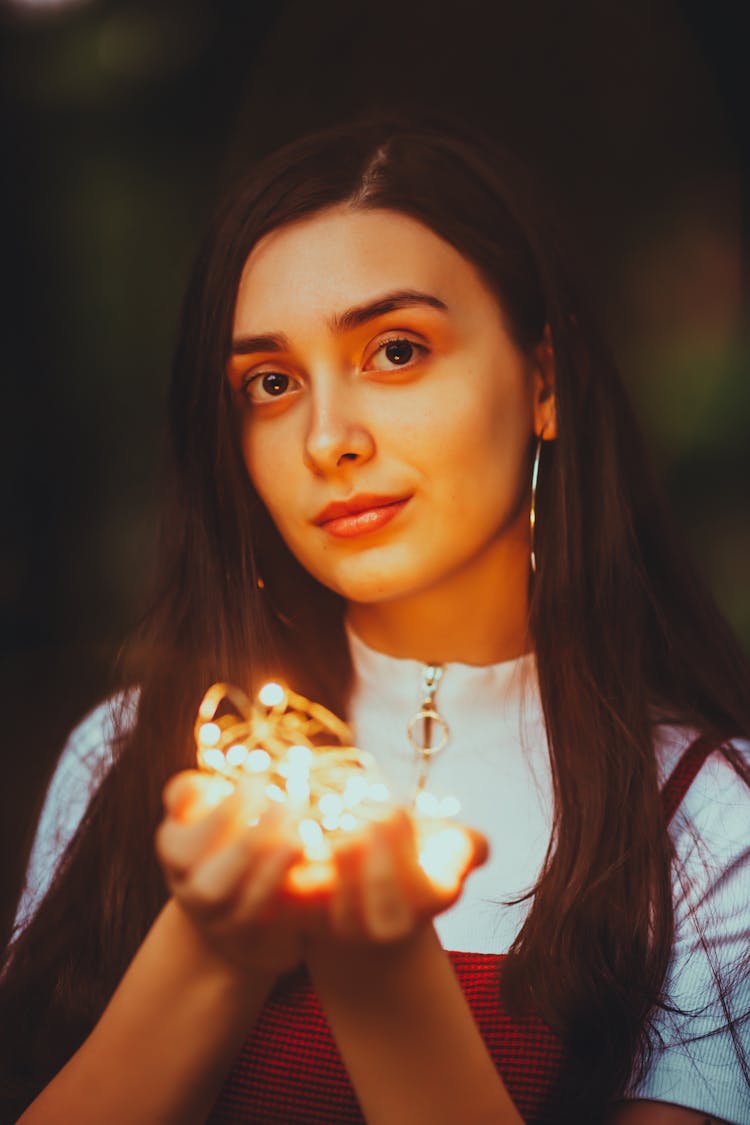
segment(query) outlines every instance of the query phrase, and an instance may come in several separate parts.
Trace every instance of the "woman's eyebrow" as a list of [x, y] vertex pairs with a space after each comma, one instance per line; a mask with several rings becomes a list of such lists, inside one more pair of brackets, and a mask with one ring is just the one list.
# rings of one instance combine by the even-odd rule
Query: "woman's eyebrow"
[[349, 309], [331, 318], [329, 325], [332, 330], [342, 332], [350, 330], [392, 311], [417, 306], [425, 306], [447, 312], [447, 305], [440, 299], [430, 294], [412, 290], [401, 290], [386, 294], [370, 302]]
[[258, 352], [282, 352], [290, 349], [290, 343], [286, 335], [276, 333], [252, 336], [241, 336], [232, 340], [231, 355], [240, 355]]
[[[332, 331], [342, 334], [390, 312], [405, 308], [424, 306], [447, 312], [447, 305], [439, 298], [430, 294], [412, 290], [399, 290], [384, 295], [364, 304], [350, 308], [330, 318], [328, 324]], [[284, 334], [278, 333], [236, 337], [232, 343], [231, 354], [246, 354], [256, 352], [280, 352], [290, 350], [290, 341]]]

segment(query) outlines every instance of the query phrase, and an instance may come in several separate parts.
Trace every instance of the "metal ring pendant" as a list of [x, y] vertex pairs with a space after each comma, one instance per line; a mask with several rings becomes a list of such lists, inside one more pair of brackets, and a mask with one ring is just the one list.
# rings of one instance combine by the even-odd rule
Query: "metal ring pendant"
[[[449, 726], [438, 712], [430, 708], [422, 708], [409, 722], [407, 728], [407, 736], [411, 745], [416, 752], [424, 757], [430, 757], [436, 754], [446, 746], [449, 738]], [[418, 723], [423, 722], [428, 719], [440, 728], [440, 739], [434, 746], [423, 746], [417, 740], [414, 733], [414, 729]]]

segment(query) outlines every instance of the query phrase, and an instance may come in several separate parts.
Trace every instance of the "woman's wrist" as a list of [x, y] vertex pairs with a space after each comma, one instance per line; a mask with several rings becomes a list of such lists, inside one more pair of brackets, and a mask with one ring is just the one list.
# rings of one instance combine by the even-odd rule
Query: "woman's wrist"
[[427, 920], [406, 937], [393, 941], [383, 942], [341, 939], [326, 935], [315, 935], [310, 937], [305, 948], [305, 962], [313, 980], [333, 983], [357, 980], [360, 973], [396, 973], [429, 948], [440, 949], [432, 922]]
[[261, 992], [268, 993], [282, 972], [266, 965], [245, 963], [234, 960], [218, 949], [208, 936], [193, 919], [176, 898], [170, 898], [157, 921], [164, 929], [165, 940], [181, 951], [181, 956], [194, 959], [197, 970], [213, 981], [217, 987], [225, 986], [230, 993], [239, 996], [249, 995], [256, 996]]
[[91, 1034], [23, 1115], [23, 1123], [45, 1125], [50, 1121], [75, 1121], [83, 1125], [96, 1125], [103, 1120], [114, 1125], [129, 1125], [134, 1121], [179, 1121], [187, 1125], [197, 1125], [206, 1119], [232, 1062], [259, 1013], [274, 982], [274, 973], [236, 966], [213, 950], [205, 937], [174, 899], [170, 899], [160, 912]]
[[[522, 1121], [495, 1069], [448, 957], [440, 945], [432, 924], [426, 922], [404, 939], [390, 943], [320, 942], [310, 946], [306, 964], [368, 1122], [374, 1125], [448, 1125], [460, 1120], [468, 1125], [522, 1125]], [[471, 1105], [467, 1103], [467, 1090], [471, 1090]]]

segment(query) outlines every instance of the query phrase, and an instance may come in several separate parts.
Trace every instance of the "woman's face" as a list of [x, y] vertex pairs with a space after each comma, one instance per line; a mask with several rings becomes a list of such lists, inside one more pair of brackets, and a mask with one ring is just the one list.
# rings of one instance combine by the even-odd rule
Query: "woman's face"
[[545, 368], [538, 355], [527, 357], [513, 343], [496, 298], [469, 261], [419, 221], [390, 210], [353, 210], [341, 205], [271, 232], [258, 243], [247, 260], [238, 290], [229, 376], [240, 416], [244, 457], [251, 480], [290, 550], [312, 575], [352, 603], [376, 604], [450, 588], [458, 574], [497, 583], [511, 558], [520, 558], [520, 573], [528, 567], [529, 444], [545, 423]]

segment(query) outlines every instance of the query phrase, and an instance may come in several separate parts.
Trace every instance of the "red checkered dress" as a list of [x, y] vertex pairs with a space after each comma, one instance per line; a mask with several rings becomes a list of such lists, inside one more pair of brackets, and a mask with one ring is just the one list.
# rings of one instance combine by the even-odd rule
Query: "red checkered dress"
[[[364, 1118], [322, 1010], [305, 970], [301, 969], [279, 983], [234, 1064], [208, 1122], [213, 1125], [364, 1125]], [[510, 1018], [499, 1002], [503, 955], [450, 952], [449, 956], [488, 1049], [521, 1116], [528, 1125], [544, 1125], [555, 1120], [554, 1089], [564, 1060], [560, 1041], [539, 1017], [531, 1014], [518, 1021]], [[684, 752], [661, 792], [668, 822], [715, 744], [701, 737]]]

